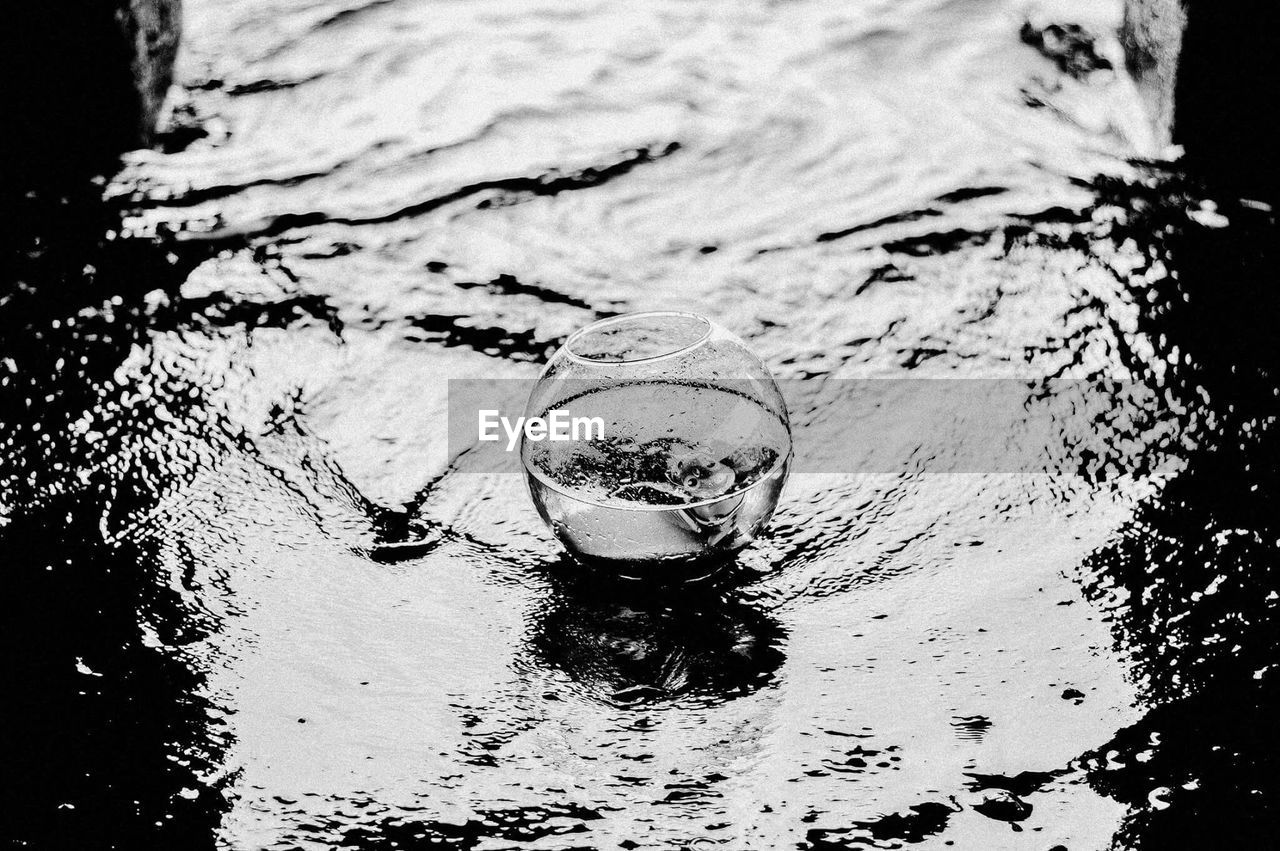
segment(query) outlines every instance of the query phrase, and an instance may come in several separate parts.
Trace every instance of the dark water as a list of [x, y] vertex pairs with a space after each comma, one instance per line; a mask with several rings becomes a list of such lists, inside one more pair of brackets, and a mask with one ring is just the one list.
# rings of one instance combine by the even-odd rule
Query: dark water
[[[1276, 712], [1278, 568], [1274, 218], [1267, 204], [1218, 193], [1159, 160], [1116, 46], [1119, 4], [1094, 2], [1050, 18], [1096, 35], [1067, 45], [1023, 29], [1016, 3], [665, 2], [643, 5], [378, 2], [211, 3], [189, 2], [177, 116], [159, 151], [132, 154], [114, 180], [12, 195], [0, 316], [0, 545], [5, 556], [6, 747], [6, 840], [31, 848], [805, 848], [1132, 849], [1270, 847], [1278, 829]], [[899, 472], [793, 477], [770, 536], [743, 555], [725, 587], [659, 600], [588, 585], [550, 542], [518, 481], [448, 466], [444, 424], [446, 378], [529, 376], [573, 328], [618, 311], [675, 307], [706, 312], [748, 339], [780, 377], [1051, 377], [1119, 380], [1140, 390], [1128, 404], [1171, 428], [1117, 427], [1118, 439], [1076, 466], [1047, 465], [1039, 474]]]

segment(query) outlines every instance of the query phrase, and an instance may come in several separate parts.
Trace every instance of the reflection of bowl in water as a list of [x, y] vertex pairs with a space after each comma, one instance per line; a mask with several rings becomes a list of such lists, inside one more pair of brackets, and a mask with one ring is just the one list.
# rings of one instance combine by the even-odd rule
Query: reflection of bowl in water
[[624, 705], [650, 704], [687, 696], [718, 702], [753, 692], [770, 681], [785, 657], [779, 647], [784, 631], [768, 614], [710, 587], [697, 593], [684, 589], [674, 596], [635, 593], [638, 586], [576, 577], [572, 565], [565, 559], [553, 566], [552, 593], [545, 606], [536, 612], [528, 641], [529, 653], [539, 664], [562, 671], [593, 697]]

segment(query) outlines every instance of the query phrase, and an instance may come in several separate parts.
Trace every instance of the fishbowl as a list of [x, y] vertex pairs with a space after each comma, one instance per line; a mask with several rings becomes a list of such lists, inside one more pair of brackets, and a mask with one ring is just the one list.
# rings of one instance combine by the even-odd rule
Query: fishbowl
[[664, 583], [704, 578], [758, 535], [772, 516], [789, 472], [792, 455], [791, 429], [785, 402], [769, 371], [738, 337], [703, 316], [687, 312], [665, 311], [628, 314], [606, 319], [579, 330], [553, 355], [531, 393], [525, 417], [566, 424], [562, 439], [522, 440], [521, 456], [536, 509], [568, 551], [579, 560], [623, 578]]

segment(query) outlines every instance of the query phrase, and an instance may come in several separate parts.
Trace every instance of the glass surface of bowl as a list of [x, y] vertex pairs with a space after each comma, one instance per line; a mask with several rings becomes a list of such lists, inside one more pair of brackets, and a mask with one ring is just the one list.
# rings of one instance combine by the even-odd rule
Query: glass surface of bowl
[[595, 323], [573, 334], [550, 360], [531, 393], [524, 415], [554, 422], [557, 416], [568, 439], [523, 439], [520, 452], [532, 498], [541, 516], [572, 555], [624, 578], [662, 582], [701, 578], [758, 535], [772, 516], [791, 466], [791, 430], [785, 402], [768, 369], [739, 338], [700, 314], [666, 311], [622, 315]]

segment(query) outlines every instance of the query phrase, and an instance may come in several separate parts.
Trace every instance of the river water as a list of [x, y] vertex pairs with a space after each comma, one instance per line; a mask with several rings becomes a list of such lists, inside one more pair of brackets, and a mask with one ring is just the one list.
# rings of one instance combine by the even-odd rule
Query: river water
[[[12, 836], [36, 848], [882, 848], [1051, 849], [1261, 847], [1275, 840], [1277, 531], [1274, 360], [1270, 207], [1254, 200], [1214, 196], [1161, 157], [1118, 49], [1119, 2], [1030, 7], [1004, 0], [885, 2], [660, 0], [652, 3], [188, 1], [175, 114], [158, 150], [130, 153], [119, 173], [60, 212], [36, 204], [23, 226], [38, 234], [0, 300], [0, 537], [7, 555], [8, 651], [17, 708], [11, 807], [27, 814]], [[731, 582], [671, 600], [585, 585], [541, 526], [520, 480], [451, 462], [444, 425], [448, 378], [530, 378], [572, 329], [621, 311], [672, 308], [701, 311], [744, 337], [781, 379], [1105, 379], [1123, 388], [1124, 410], [1166, 425], [1110, 420], [1105, 444], [1036, 470], [940, 473], [918, 463], [793, 476], [769, 535], [741, 556]], [[828, 444], [845, 439], [845, 409], [800, 411]], [[1057, 420], [1064, 445], [1102, 422], [1079, 415]]]

